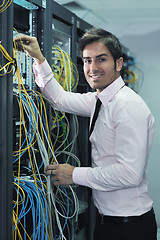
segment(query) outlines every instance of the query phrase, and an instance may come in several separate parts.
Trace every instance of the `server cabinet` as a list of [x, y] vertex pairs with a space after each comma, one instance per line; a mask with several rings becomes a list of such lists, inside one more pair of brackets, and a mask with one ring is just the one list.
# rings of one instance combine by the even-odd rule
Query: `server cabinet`
[[[67, 32], [68, 36], [68, 40], [70, 43], [70, 49], [68, 49], [68, 53], [69, 53], [71, 57], [73, 62], [76, 66], [78, 70], [79, 79], [75, 92], [86, 92], [90, 90], [88, 85], [85, 79], [82, 68], [83, 68], [83, 64], [80, 56], [78, 50], [78, 43], [79, 39], [86, 30], [92, 27], [91, 25], [87, 23], [83, 20], [79, 18], [74, 14], [53, 1], [52, 4], [52, 9], [53, 23], [52, 27], [60, 31], [65, 35]], [[89, 189], [80, 186], [76, 189], [76, 193], [78, 197], [79, 203], [78, 228], [75, 234], [75, 238], [80, 239], [91, 239], [92, 235], [91, 233], [92, 229], [91, 230], [89, 222], [90, 216], [90, 205], [91, 201]], [[89, 120], [88, 118], [78, 117], [78, 126], [79, 130], [78, 135], [75, 142], [74, 147], [72, 150], [75, 155], [78, 156], [81, 164], [81, 166], [90, 166], [88, 155], [88, 128]], [[70, 138], [72, 139], [75, 134], [74, 124], [73, 122], [74, 116], [70, 115], [68, 117], [70, 122], [70, 126], [72, 126], [70, 129]], [[56, 31], [53, 31], [52, 39], [56, 38]], [[59, 42], [62, 46], [63, 37], [59, 37]]]
[[[48, 215], [49, 207], [46, 203], [46, 191], [44, 186], [43, 188], [42, 178], [38, 179], [44, 171], [42, 165], [42, 158], [38, 146], [38, 135], [35, 134], [41, 126], [39, 120], [43, 118], [39, 116], [40, 112], [38, 112], [38, 106], [41, 105], [43, 100], [38, 93], [38, 89], [35, 83], [35, 77], [32, 68], [32, 59], [23, 51], [15, 50], [15, 57], [17, 61], [17, 69], [16, 76], [11, 80], [14, 82], [13, 87], [13, 148], [13, 172], [14, 176], [13, 183], [13, 224], [12, 239], [20, 239], [25, 238], [32, 239], [46, 239], [50, 233], [50, 220]], [[37, 37], [43, 54], [47, 56], [48, 46], [44, 44], [48, 32], [43, 30], [48, 28], [49, 23], [47, 15], [49, 1], [21, 1], [15, 0], [13, 3], [14, 16], [13, 17], [13, 27], [12, 32], [14, 37], [23, 34], [31, 35]]]
[[[56, 62], [53, 53], [53, 46], [55, 45], [61, 48], [71, 56], [73, 63], [78, 67], [80, 79], [77, 87], [73, 90], [80, 92], [88, 90], [84, 78], [82, 71], [82, 63], [78, 54], [78, 40], [84, 31], [91, 26], [84, 21], [80, 19], [73, 13], [51, 0], [32, 0], [28, 1], [14, 0], [8, 9], [1, 13], [0, 18], [1, 25], [0, 32], [0, 40], [8, 52], [12, 57], [13, 43], [13, 38], [19, 34], [26, 34], [36, 36], [40, 45], [42, 51], [51, 66]], [[20, 122], [19, 107], [15, 93], [13, 97], [13, 87], [18, 90], [18, 83], [16, 79], [13, 85], [13, 73], [1, 77], [1, 83], [0, 87], [1, 95], [1, 101], [0, 134], [1, 184], [1, 214], [1, 229], [0, 233], [2, 239], [14, 239], [12, 232], [12, 207], [16, 207], [12, 203], [13, 197], [18, 192], [13, 185], [13, 169], [16, 173], [19, 164], [15, 164], [16, 160], [12, 154], [13, 150], [18, 150], [20, 130], [23, 126]], [[80, 229], [74, 232], [73, 221], [71, 221], [72, 236], [66, 232], [67, 239], [73, 239], [77, 234], [77, 238], [83, 235], [83, 239], [89, 239], [86, 233], [80, 233], [84, 228], [89, 219], [88, 207], [91, 202], [86, 189], [77, 188], [76, 192], [79, 198], [80, 207], [79, 212], [79, 221], [75, 229]], [[78, 118], [79, 123], [80, 133], [75, 141], [74, 145], [71, 150], [74, 154], [80, 158], [82, 166], [88, 166], [88, 119]], [[27, 91], [38, 89], [34, 82], [29, 69], [33, 62], [30, 58], [25, 56], [23, 52], [20, 58], [20, 65], [18, 65], [23, 84]], [[21, 183], [26, 185], [30, 182], [30, 178], [26, 181], [27, 173], [30, 177], [31, 166], [29, 160], [28, 153], [25, 153], [20, 160], [23, 171], [19, 172], [22, 174], [20, 179]], [[74, 116], [68, 115], [70, 126], [69, 140], [77, 134], [73, 125], [75, 123]], [[28, 218], [33, 219], [30, 214], [20, 223], [27, 224], [26, 230], [30, 236], [32, 236], [33, 226], [29, 223]], [[50, 132], [52, 127], [52, 110], [47, 102], [46, 107]], [[25, 113], [24, 120], [26, 127], [30, 126]], [[21, 133], [22, 137], [22, 141], [25, 141], [25, 131]], [[21, 227], [19, 230], [21, 236], [25, 232]], [[4, 57], [0, 56], [2, 66], [4, 62]], [[55, 240], [58, 231], [54, 228]], [[14, 225], [13, 232], [17, 227], [19, 225]], [[17, 224], [19, 224], [20, 219], [17, 218]], [[81, 148], [77, 147], [81, 144]], [[38, 154], [35, 146], [36, 154]], [[26, 191], [26, 196], [29, 194]], [[21, 238], [17, 236], [16, 238]]]
[[[13, 182], [12, 175], [12, 95], [13, 97], [12, 90], [12, 76], [13, 72], [7, 74], [5, 70], [1, 70], [0, 83], [0, 143], [0, 183], [1, 181], [0, 188], [0, 228], [0, 238], [3, 239], [10, 240], [12, 235], [11, 236], [12, 228], [12, 180]], [[0, 43], [12, 58], [12, 39], [13, 33], [12, 35], [13, 19], [13, 7], [11, 4], [10, 6], [4, 5], [4, 1], [0, 1]], [[1, 66], [5, 66], [7, 62], [2, 52], [0, 52], [0, 62]]]

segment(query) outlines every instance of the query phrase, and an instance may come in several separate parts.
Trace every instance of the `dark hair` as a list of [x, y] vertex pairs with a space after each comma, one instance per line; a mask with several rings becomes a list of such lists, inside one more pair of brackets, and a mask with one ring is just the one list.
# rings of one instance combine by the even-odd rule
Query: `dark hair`
[[99, 42], [104, 44], [110, 52], [114, 60], [115, 63], [116, 61], [116, 60], [123, 56], [122, 52], [122, 48], [120, 43], [117, 37], [113, 34], [103, 29], [99, 28], [97, 28], [93, 27], [84, 33], [84, 34], [81, 39], [80, 37], [79, 44], [79, 50], [82, 57], [82, 55], [83, 51], [86, 45], [90, 44], [94, 42]]

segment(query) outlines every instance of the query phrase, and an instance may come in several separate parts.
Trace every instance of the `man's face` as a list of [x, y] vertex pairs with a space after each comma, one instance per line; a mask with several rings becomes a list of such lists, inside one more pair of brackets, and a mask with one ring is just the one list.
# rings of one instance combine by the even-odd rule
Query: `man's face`
[[122, 67], [123, 62], [123, 58], [119, 58], [116, 62], [116, 71], [115, 69], [115, 65], [114, 60], [110, 52], [104, 44], [97, 42], [93, 42], [93, 43], [86, 45], [83, 51], [83, 56], [82, 56], [84, 64], [84, 68], [83, 66], [85, 76], [87, 81], [89, 84], [91, 88], [96, 89], [98, 93], [102, 91], [104, 89], [112, 82], [120, 76], [120, 71]]

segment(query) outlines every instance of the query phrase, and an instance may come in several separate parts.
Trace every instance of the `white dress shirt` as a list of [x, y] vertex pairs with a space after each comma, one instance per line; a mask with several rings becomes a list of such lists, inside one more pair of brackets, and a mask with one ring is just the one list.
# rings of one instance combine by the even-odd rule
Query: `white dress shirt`
[[53, 76], [52, 70], [46, 61], [40, 65], [34, 65], [34, 69], [36, 76], [36, 81], [42, 92], [63, 111], [83, 116], [91, 117], [92, 121], [97, 96], [101, 100], [102, 104], [94, 129], [90, 137], [92, 158], [92, 167], [76, 167], [73, 172], [73, 182], [77, 184], [92, 188], [93, 198], [94, 203], [100, 213], [104, 215], [119, 216], [131, 216], [140, 215], [150, 210], [152, 207], [153, 202], [148, 192], [148, 184], [146, 176], [146, 171], [147, 163], [153, 139], [154, 131], [154, 119], [148, 107], [141, 97], [128, 87], [124, 86], [124, 82], [121, 77], [117, 79], [106, 88], [98, 95], [94, 92], [84, 93], [85, 94], [65, 92]]

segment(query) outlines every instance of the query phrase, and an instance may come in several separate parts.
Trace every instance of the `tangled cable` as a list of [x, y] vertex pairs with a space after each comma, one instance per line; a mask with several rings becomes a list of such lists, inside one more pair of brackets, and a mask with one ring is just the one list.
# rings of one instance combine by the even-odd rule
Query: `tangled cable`
[[140, 89], [143, 83], [144, 79], [143, 73], [141, 69], [137, 66], [136, 59], [134, 57], [128, 56], [126, 58], [125, 56], [124, 67], [123, 65], [124, 71], [124, 80], [130, 88], [131, 88], [136, 92], [138, 92]]
[[[72, 152], [73, 147], [78, 133], [78, 122], [76, 116], [74, 119], [75, 135], [72, 140], [68, 139], [70, 128], [69, 122], [64, 112], [58, 111], [56, 106], [38, 92], [32, 89], [27, 91], [19, 70], [23, 53], [16, 50], [14, 50], [14, 54], [17, 62], [17, 69], [13, 79], [14, 85], [13, 93], [19, 110], [19, 116], [17, 117], [18, 127], [16, 147], [13, 152], [14, 184], [13, 231], [13, 239], [47, 239], [45, 240], [52, 239], [66, 239], [66, 235], [69, 236], [69, 239], [73, 239], [73, 235], [75, 227], [79, 206], [77, 197], [74, 189], [77, 186], [57, 187], [53, 187], [53, 184], [50, 179], [50, 176], [46, 177], [44, 174], [44, 168], [49, 164], [54, 162], [58, 163], [62, 161], [67, 162], [71, 159], [75, 161], [75, 166], [80, 166], [79, 160]], [[61, 71], [60, 64], [56, 76], [60, 82], [62, 77], [58, 77], [59, 73], [63, 73], [63, 78], [65, 79], [64, 88], [75, 89], [77, 82], [73, 78], [74, 73], [67, 83], [67, 77], [69, 73], [66, 73], [65, 66], [72, 72], [73, 71], [77, 73], [73, 68], [73, 64], [71, 64], [71, 59], [66, 58]], [[49, 126], [49, 122], [46, 108], [46, 104], [51, 107], [52, 123], [51, 129]], [[59, 55], [63, 60], [65, 53], [60, 50], [63, 56]], [[31, 227], [28, 227], [28, 214]], [[34, 77], [32, 73], [31, 74], [34, 82]], [[16, 48], [16, 42], [14, 47]]]
[[79, 78], [78, 71], [76, 67], [73, 63], [69, 54], [62, 49], [58, 46], [53, 46], [52, 49], [52, 59], [54, 63], [52, 65], [52, 69], [54, 73], [54, 75], [57, 80], [62, 86], [65, 90], [70, 91], [74, 91], [76, 88], [78, 84]]
[[17, 64], [16, 59], [11, 57], [6, 50], [2, 45], [0, 42], [0, 51], [5, 59], [8, 61], [4, 66], [3, 65], [2, 67], [0, 63], [0, 76], [5, 76], [3, 75], [8, 74], [11, 73], [14, 69], [15, 73], [17, 69]]

